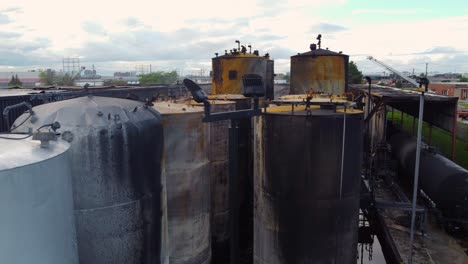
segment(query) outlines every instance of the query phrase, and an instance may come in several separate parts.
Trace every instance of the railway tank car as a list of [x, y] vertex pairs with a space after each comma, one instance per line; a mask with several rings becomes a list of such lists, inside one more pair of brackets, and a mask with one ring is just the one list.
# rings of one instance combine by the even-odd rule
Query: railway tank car
[[15, 121], [14, 127], [24, 122], [24, 124], [15, 130], [22, 132], [34, 131], [42, 126], [56, 121], [61, 124], [61, 138], [71, 143], [70, 154], [74, 209], [79, 260], [81, 264], [100, 263], [126, 263], [130, 264], [151, 263], [167, 263], [164, 235], [163, 198], [161, 194], [163, 183], [161, 179], [161, 165], [163, 142], [162, 122], [160, 114], [143, 103], [129, 100], [94, 96], [81, 97], [37, 106], [33, 108], [35, 118], [30, 118], [25, 113]]
[[[441, 211], [445, 219], [449, 221], [468, 223], [468, 171], [442, 155], [424, 145], [422, 146], [420, 160], [420, 169], [419, 180], [420, 186], [430, 199], [436, 203], [436, 207]], [[400, 175], [411, 181], [414, 175], [416, 148], [416, 142], [414, 138], [405, 133], [401, 132], [391, 136], [389, 140], [393, 154], [397, 159], [400, 170]]]

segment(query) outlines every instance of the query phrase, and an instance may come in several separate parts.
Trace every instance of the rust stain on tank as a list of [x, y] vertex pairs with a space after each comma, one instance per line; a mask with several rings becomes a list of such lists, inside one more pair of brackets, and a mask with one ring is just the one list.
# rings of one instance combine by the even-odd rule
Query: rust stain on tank
[[314, 51], [297, 55], [291, 57], [291, 94], [303, 94], [311, 91], [316, 92], [320, 92], [330, 94], [340, 95], [346, 92], [347, 80], [347, 66], [349, 57], [346, 55], [325, 50], [316, 50]]
[[217, 57], [212, 59], [213, 85], [212, 94], [242, 94], [242, 76], [246, 74], [256, 74], [261, 75], [265, 81], [267, 77], [267, 62], [270, 61], [269, 57], [264, 57], [246, 53], [248, 54], [238, 53], [240, 54], [229, 54]]

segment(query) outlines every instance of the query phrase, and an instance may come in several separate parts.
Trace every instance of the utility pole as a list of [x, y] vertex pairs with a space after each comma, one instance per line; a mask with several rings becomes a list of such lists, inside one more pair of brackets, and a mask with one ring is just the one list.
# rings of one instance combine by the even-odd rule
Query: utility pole
[[93, 80], [93, 87], [97, 86], [96, 85], [95, 78], [96, 74], [94, 64], [92, 66]]
[[425, 76], [427, 79], [428, 73], [428, 63], [426, 63], [426, 71]]
[[[419, 82], [419, 87], [420, 85], [419, 91], [421, 92], [419, 98], [419, 113], [418, 126], [417, 137], [416, 154], [414, 174], [413, 187], [411, 222], [410, 234], [409, 249], [408, 264], [413, 264], [413, 253], [414, 233], [416, 212], [416, 208], [418, 192], [418, 184], [420, 161], [422, 131], [424, 104], [424, 93], [427, 92], [429, 82], [427, 78], [421, 78]], [[424, 88], [422, 87], [424, 84]]]

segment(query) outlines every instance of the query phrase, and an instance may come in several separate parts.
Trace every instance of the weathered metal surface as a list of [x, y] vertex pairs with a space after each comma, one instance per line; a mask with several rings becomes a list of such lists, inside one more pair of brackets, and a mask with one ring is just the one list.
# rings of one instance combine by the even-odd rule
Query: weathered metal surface
[[[252, 258], [253, 236], [253, 148], [252, 127], [250, 119], [244, 119], [238, 121], [239, 130], [238, 135], [238, 153], [239, 157], [238, 162], [239, 188], [239, 207], [241, 208], [239, 216], [240, 233], [239, 238], [242, 263], [250, 263]], [[238, 94], [222, 94], [218, 95], [213, 95], [209, 96], [210, 99], [234, 101], [236, 104], [236, 110], [241, 110], [250, 109], [252, 105], [252, 99]]]
[[242, 94], [242, 76], [246, 74], [257, 74], [262, 77], [268, 89], [272, 88], [273, 72], [272, 68], [273, 64], [269, 57], [263, 57], [252, 54], [236, 53], [238, 54], [229, 54], [213, 58], [212, 61], [213, 83], [212, 94]]
[[[139, 102], [113, 98], [88, 96], [42, 105], [33, 108], [37, 118], [33, 124], [31, 119], [15, 130], [26, 131], [30, 128], [35, 130], [43, 125], [58, 121], [61, 125], [62, 137], [72, 143], [70, 148], [72, 180], [79, 258], [81, 264], [96, 263], [166, 263], [163, 237], [165, 229], [161, 213], [163, 209], [161, 193], [162, 186], [161, 175], [161, 161], [163, 141], [161, 118], [157, 112]], [[20, 124], [27, 117], [26, 114], [18, 118], [14, 124]]]
[[[434, 201], [445, 217], [458, 220], [468, 221], [468, 171], [435, 151], [428, 150], [426, 145], [422, 147], [420, 159], [420, 174], [419, 172], [420, 185], [426, 194]], [[389, 141], [391, 145], [393, 154], [398, 160], [400, 171], [400, 175], [406, 178], [409, 182], [413, 182], [416, 152], [416, 142], [414, 138], [404, 133], [398, 133], [391, 136]]]
[[210, 215], [210, 181], [208, 155], [208, 136], [207, 125], [202, 122], [203, 108], [199, 107], [167, 102], [156, 102], [153, 107], [162, 114], [164, 131], [163, 177], [166, 177], [167, 187], [169, 244], [170, 263], [179, 264], [208, 264], [211, 260]]
[[[48, 148], [40, 148], [40, 142], [28, 139], [24, 140], [14, 140], [0, 139], [2, 150], [0, 157], [0, 209], [1, 213], [0, 222], [0, 258], [2, 263], [74, 264], [78, 263], [78, 256], [76, 247], [75, 226], [73, 218], [73, 206], [69, 157], [68, 152], [70, 145], [65, 141], [51, 142]], [[8, 137], [19, 137], [11, 135], [1, 135]]]
[[356, 263], [358, 235], [359, 187], [362, 152], [362, 136], [363, 116], [361, 111], [349, 112], [346, 116], [346, 130], [343, 143], [344, 114], [337, 111], [314, 109], [304, 111], [301, 106], [293, 113], [289, 110], [285, 112], [286, 106], [281, 106], [279, 110], [269, 108], [265, 114], [254, 119], [254, 141], [255, 159], [254, 170], [255, 174], [254, 183], [254, 263], [263, 264], [304, 263]]
[[[71, 89], [49, 90], [40, 91], [29, 89], [0, 89], [0, 113], [4, 111], [2, 110], [7, 106], [23, 102], [28, 102], [34, 106], [52, 102], [60, 101], [75, 98], [87, 94], [82, 90], [76, 87]], [[185, 89], [181, 85], [177, 86], [161, 85], [156, 86], [144, 87], [104, 87], [89, 89], [89, 94], [100, 96], [120, 98], [129, 98], [143, 102], [157, 96], [161, 97], [166, 96], [176, 97], [184, 93]], [[10, 124], [24, 112], [25, 108], [20, 108], [10, 111], [9, 116]], [[4, 119], [0, 117], [0, 132], [4, 132], [9, 129]]]
[[347, 91], [348, 67], [349, 56], [341, 54], [319, 49], [309, 52], [297, 55], [291, 57], [291, 77], [290, 94], [304, 94], [310, 91], [319, 92], [330, 94], [341, 95]]
[[[214, 122], [209, 123], [209, 151], [208, 155], [210, 163], [211, 199], [211, 230], [213, 263], [224, 263], [228, 262], [229, 252], [229, 205], [228, 194], [229, 188], [228, 179], [228, 168], [229, 164], [228, 149], [228, 136], [229, 120], [224, 121]], [[210, 100], [211, 108], [211, 113], [234, 111], [236, 107], [234, 101], [216, 100]], [[201, 107], [204, 105], [193, 102], [188, 103]]]

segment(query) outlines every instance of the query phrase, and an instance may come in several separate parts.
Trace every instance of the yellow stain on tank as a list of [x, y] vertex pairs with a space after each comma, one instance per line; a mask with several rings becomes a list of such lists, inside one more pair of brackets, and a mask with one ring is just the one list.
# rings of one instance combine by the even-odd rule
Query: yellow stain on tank
[[213, 72], [212, 91], [212, 95], [221, 94], [242, 94], [242, 76], [248, 74], [258, 74], [265, 80], [267, 77], [267, 62], [270, 60], [269, 57], [263, 57], [248, 53], [238, 53], [234, 54], [230, 53], [225, 55], [213, 58], [212, 61], [212, 74]]

